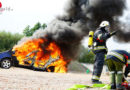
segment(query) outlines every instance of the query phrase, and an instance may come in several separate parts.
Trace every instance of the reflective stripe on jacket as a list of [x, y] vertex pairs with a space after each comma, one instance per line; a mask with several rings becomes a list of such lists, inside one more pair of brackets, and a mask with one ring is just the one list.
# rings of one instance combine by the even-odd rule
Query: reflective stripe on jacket
[[123, 58], [124, 60], [124, 56], [116, 52], [110, 52], [106, 55], [110, 55], [114, 56], [122, 61], [124, 61]]
[[[125, 64], [127, 63], [128, 59], [130, 59], [129, 54], [127, 51], [123, 50], [113, 50], [109, 52], [108, 53], [106, 59], [106, 60], [110, 59], [113, 60], [118, 61]], [[125, 57], [128, 56], [128, 58]]]
[[104, 46], [98, 46], [93, 48], [95, 49], [94, 50], [106, 49], [108, 49]]

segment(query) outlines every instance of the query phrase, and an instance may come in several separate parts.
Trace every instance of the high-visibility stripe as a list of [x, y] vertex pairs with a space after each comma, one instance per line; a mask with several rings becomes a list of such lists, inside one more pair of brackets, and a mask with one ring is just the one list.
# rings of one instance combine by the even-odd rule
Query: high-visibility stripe
[[120, 54], [116, 52], [110, 52], [106, 55], [111, 55], [116, 57], [122, 61], [123, 61], [124, 58], [123, 55]]
[[93, 75], [92, 79], [99, 80], [101, 78], [97, 77], [99, 76]]
[[112, 74], [116, 72], [114, 71], [109, 72]]
[[117, 74], [122, 74], [123, 72], [122, 71], [118, 71]]
[[104, 46], [96, 46], [98, 47], [94, 47], [94, 50], [106, 49], [106, 47]]

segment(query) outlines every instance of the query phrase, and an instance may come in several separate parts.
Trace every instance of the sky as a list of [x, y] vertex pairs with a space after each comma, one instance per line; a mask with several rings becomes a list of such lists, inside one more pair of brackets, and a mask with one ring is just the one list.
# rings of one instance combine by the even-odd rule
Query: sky
[[12, 11], [10, 11], [6, 10], [1, 13], [3, 14], [0, 14], [0, 30], [3, 30], [8, 31], [14, 33], [18, 33], [16, 32], [22, 33], [24, 28], [28, 25], [33, 26], [38, 22], [43, 23], [48, 23], [52, 21], [50, 20], [52, 20], [58, 15], [62, 14], [64, 10], [64, 5], [67, 0], [0, 0], [1, 4], [2, 2], [2, 7], [5, 8], [7, 7], [8, 9], [9, 7], [14, 10]]
[[[0, 1], [2, 4], [2, 8], [6, 8], [6, 9], [10, 8], [12, 10], [6, 10], [0, 13], [0, 30], [3, 30], [14, 33], [22, 33], [24, 28], [28, 25], [30, 25], [32, 27], [38, 22], [42, 23], [40, 24], [46, 23], [48, 24], [50, 22], [57, 16], [62, 14], [64, 12], [65, 2], [66, 4], [67, 0], [0, 0]], [[116, 49], [124, 49], [130, 51], [130, 43], [119, 43], [112, 40], [114, 39], [110, 38], [107, 43], [108, 48], [109, 50]], [[130, 0], [127, 0], [128, 8], [129, 9], [124, 11], [125, 13], [121, 20], [125, 22], [130, 14]], [[85, 47], [87, 47], [87, 44], [88, 40], [86, 36], [82, 42]]]

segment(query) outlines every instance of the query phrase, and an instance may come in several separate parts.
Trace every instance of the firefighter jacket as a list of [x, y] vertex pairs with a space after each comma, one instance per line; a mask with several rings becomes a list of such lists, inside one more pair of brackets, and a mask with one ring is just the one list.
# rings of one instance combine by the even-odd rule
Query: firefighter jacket
[[107, 61], [109, 59], [114, 60], [118, 62], [120, 62], [126, 64], [128, 63], [130, 59], [130, 55], [127, 51], [123, 50], [113, 50], [109, 52], [108, 53], [106, 59]]
[[110, 37], [110, 33], [106, 30], [103, 28], [98, 28], [94, 34], [93, 41], [93, 52], [96, 53], [103, 52], [107, 53], [107, 51], [106, 40]]

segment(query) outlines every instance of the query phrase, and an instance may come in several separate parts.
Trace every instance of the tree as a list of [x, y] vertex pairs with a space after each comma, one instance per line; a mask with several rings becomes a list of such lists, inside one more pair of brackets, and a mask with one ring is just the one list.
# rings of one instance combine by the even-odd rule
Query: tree
[[42, 29], [45, 29], [47, 26], [44, 22], [42, 26], [41, 25]]
[[94, 56], [95, 56], [91, 50], [89, 53], [89, 49], [84, 47], [83, 45], [81, 48], [81, 51], [79, 52], [81, 52], [78, 59], [80, 61], [78, 62], [89, 63], [94, 63]]
[[40, 22], [39, 22], [35, 24], [33, 28], [31, 28], [31, 30], [29, 25], [23, 30], [23, 34], [26, 36], [32, 36], [34, 32], [40, 29], [40, 28], [43, 29], [44, 29], [48, 26], [44, 23], [42, 26]]
[[30, 30], [30, 26], [29, 25], [23, 30], [23, 34], [26, 36], [31, 36], [32, 34], [32, 32]]
[[29, 30], [33, 33], [32, 34], [37, 30], [41, 28], [41, 24], [39, 22], [35, 24], [33, 28], [30, 29], [32, 30]]

